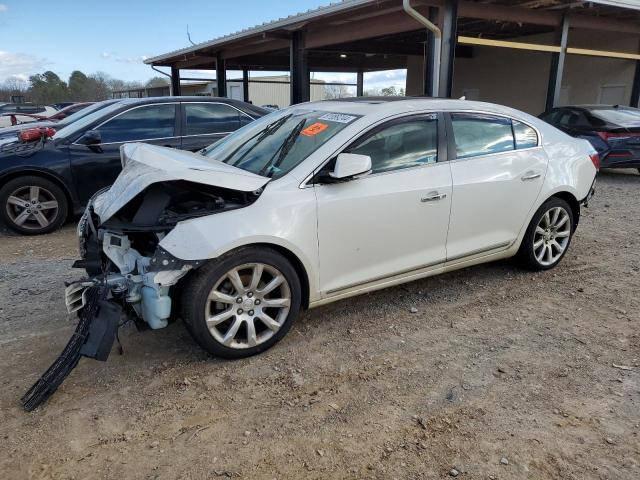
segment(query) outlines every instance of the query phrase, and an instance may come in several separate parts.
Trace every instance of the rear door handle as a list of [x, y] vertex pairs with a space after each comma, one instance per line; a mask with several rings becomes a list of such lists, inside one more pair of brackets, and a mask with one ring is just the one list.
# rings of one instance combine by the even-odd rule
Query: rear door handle
[[430, 192], [426, 195], [422, 197], [421, 198], [421, 202], [424, 203], [436, 201], [446, 198], [446, 194], [445, 193], [441, 194], [439, 192], [435, 191], [434, 192]]
[[522, 181], [528, 181], [536, 179], [540, 177], [541, 177], [541, 173], [536, 172], [532, 171], [528, 171], [530, 172], [526, 172], [521, 178]]

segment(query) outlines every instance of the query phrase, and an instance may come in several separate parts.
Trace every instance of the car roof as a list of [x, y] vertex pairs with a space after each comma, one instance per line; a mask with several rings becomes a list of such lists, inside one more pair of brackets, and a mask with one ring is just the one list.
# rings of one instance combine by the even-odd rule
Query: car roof
[[393, 96], [391, 97], [364, 97], [327, 100], [297, 104], [293, 108], [321, 110], [347, 114], [362, 115], [392, 115], [406, 112], [430, 110], [439, 111], [450, 111], [454, 110], [465, 111], [474, 111], [490, 113], [524, 119], [530, 122], [536, 118], [524, 112], [505, 106], [491, 103], [475, 101], [455, 99], [423, 97], [409, 97]]
[[258, 106], [238, 100], [221, 97], [199, 96], [165, 96], [161, 97], [130, 98], [116, 99], [121, 105], [126, 106], [173, 102], [190, 102], [213, 103], [224, 103], [235, 107], [245, 112], [259, 117], [270, 112]]

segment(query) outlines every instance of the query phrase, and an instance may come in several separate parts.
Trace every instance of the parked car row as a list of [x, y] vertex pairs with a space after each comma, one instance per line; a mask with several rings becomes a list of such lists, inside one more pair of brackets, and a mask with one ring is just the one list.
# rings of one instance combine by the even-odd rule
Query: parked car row
[[5, 224], [17, 232], [25, 234], [39, 234], [49, 232], [59, 227], [71, 212], [80, 213], [91, 196], [98, 190], [113, 183], [121, 170], [120, 147], [126, 142], [144, 142], [155, 145], [194, 151], [200, 150], [266, 113], [262, 108], [234, 100], [202, 97], [163, 97], [157, 98], [112, 100], [93, 105], [73, 115], [57, 124], [42, 123], [30, 125], [28, 130], [14, 128], [7, 137], [0, 129], [0, 217]]

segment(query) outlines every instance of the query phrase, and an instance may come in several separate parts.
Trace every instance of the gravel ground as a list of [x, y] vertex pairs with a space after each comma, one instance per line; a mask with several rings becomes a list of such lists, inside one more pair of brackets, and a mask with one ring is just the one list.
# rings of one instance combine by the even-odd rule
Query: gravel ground
[[363, 478], [386, 479], [450, 478], [487, 479], [640, 479], [640, 342], [638, 328], [640, 297], [640, 176], [630, 170], [600, 174], [598, 194], [584, 215], [569, 253], [557, 269], [543, 273], [523, 272], [508, 262], [498, 262], [408, 284], [306, 312], [279, 346], [259, 356], [234, 362], [208, 358], [195, 344], [178, 321], [165, 330], [138, 332], [131, 328], [121, 333], [125, 355], [114, 352], [106, 364], [84, 359], [51, 400], [33, 413], [23, 412], [18, 399], [62, 350], [75, 326], [64, 310], [62, 281], [79, 275], [69, 268], [76, 252], [73, 226], [46, 237], [0, 236], [0, 388], [0, 478], [55, 478], [198, 479], [209, 478], [292, 479]]

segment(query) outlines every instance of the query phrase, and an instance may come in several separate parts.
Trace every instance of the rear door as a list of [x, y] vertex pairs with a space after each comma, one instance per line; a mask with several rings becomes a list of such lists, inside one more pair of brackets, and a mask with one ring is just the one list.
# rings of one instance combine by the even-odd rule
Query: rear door
[[541, 189], [547, 166], [547, 156], [539, 144], [538, 133], [531, 126], [500, 116], [478, 113], [454, 113], [449, 114], [448, 130], [450, 139], [449, 147], [451, 159], [452, 193], [451, 217], [447, 245], [447, 261], [453, 261], [468, 256], [506, 248], [515, 241]]
[[128, 142], [143, 142], [167, 147], [180, 148], [180, 138], [177, 134], [179, 117], [176, 111], [180, 108], [177, 102], [142, 105], [134, 107], [115, 115], [93, 129], [101, 134], [101, 143], [97, 145], [83, 145], [77, 140], [69, 146], [71, 169], [80, 202], [85, 203], [98, 189], [112, 184], [121, 171], [120, 146]]
[[251, 121], [251, 117], [231, 106], [223, 103], [209, 102], [182, 102], [183, 134], [181, 144], [183, 150], [197, 151], [217, 141], [236, 130], [241, 126]]

